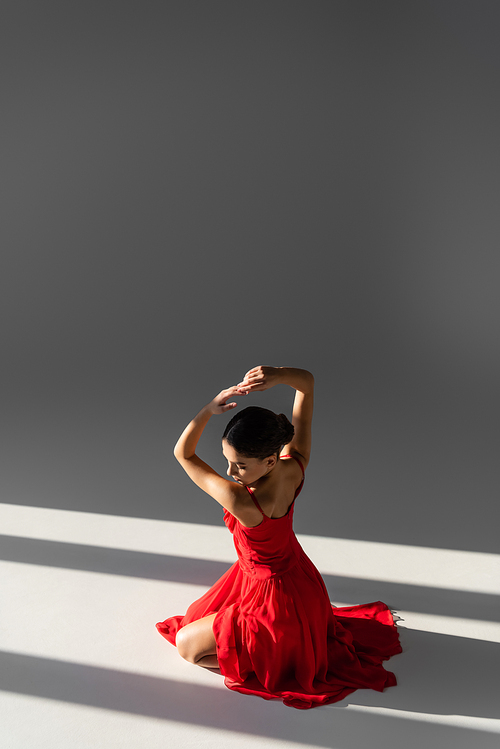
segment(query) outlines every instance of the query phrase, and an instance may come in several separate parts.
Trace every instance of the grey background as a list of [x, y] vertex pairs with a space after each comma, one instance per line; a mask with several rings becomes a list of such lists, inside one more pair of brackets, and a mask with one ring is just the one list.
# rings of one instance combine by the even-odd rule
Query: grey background
[[[296, 529], [301, 533], [492, 552], [498, 547], [499, 208], [499, 5], [494, 2], [375, 2], [271, 1], [143, 2], [5, 2], [1, 12], [1, 249], [0, 304], [1, 343], [0, 498], [3, 502], [212, 524], [221, 522], [220, 507], [192, 485], [172, 459], [172, 446], [187, 421], [209, 399], [257, 364], [302, 366], [314, 372], [317, 386], [313, 457], [296, 515]], [[199, 453], [221, 471], [220, 438], [226, 418], [211, 421]], [[282, 387], [251, 400], [277, 410], [290, 410], [292, 392]]]

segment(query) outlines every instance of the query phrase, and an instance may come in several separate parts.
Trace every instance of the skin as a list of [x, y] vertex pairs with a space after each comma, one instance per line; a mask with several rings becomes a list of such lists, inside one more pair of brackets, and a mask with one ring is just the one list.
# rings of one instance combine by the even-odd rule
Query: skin
[[275, 469], [277, 462], [277, 456], [273, 455], [263, 459], [253, 458], [247, 457], [238, 453], [226, 440], [222, 440], [222, 452], [228, 463], [227, 475], [237, 482], [245, 486], [251, 486]]
[[[278, 384], [289, 385], [296, 390], [291, 420], [295, 430], [293, 440], [283, 448], [281, 455], [297, 456], [305, 468], [309, 461], [311, 446], [311, 427], [313, 407], [314, 378], [308, 371], [294, 368], [259, 366], [248, 371], [240, 383], [222, 391], [199, 412], [182, 433], [174, 449], [174, 455], [186, 472], [195, 483], [238, 519], [245, 527], [254, 527], [262, 522], [262, 515], [254, 503], [247, 487], [257, 494], [259, 505], [266, 516], [273, 518], [285, 515], [293, 501], [294, 494], [302, 479], [302, 472], [296, 461], [288, 458], [279, 458], [275, 455], [263, 459], [249, 458], [241, 455], [224, 439], [222, 445], [223, 453], [228, 463], [227, 475], [229, 479], [224, 478], [196, 455], [196, 447], [203, 430], [211, 417], [233, 409], [238, 405], [235, 401], [228, 402], [230, 398], [268, 389]], [[216, 613], [189, 624], [180, 629], [176, 637], [176, 645], [181, 656], [190, 662], [209, 669], [218, 670], [216, 642], [213, 632], [213, 624]]]

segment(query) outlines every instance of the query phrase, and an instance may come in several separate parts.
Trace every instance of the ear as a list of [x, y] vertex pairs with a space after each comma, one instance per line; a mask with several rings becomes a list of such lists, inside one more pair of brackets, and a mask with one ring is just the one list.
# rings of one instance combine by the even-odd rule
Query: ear
[[277, 457], [276, 455], [272, 455], [267, 458], [266, 461], [268, 469], [269, 469], [273, 468], [277, 461]]

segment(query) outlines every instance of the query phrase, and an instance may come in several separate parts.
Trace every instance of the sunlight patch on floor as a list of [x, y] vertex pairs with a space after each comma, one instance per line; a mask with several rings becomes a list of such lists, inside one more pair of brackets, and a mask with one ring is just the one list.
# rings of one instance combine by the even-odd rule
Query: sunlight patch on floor
[[481, 717], [458, 715], [446, 715], [426, 713], [425, 714], [410, 711], [396, 710], [379, 706], [375, 707], [360, 705], [348, 705], [346, 709], [353, 712], [382, 715], [389, 717], [400, 718], [407, 720], [418, 721], [426, 720], [425, 722], [464, 728], [475, 729], [482, 731], [488, 731], [492, 733], [500, 733], [500, 724], [498, 720]]
[[[3, 534], [28, 538], [90, 545], [111, 548], [233, 563], [236, 558], [231, 537], [223, 525], [216, 526], [95, 514], [80, 512], [0, 504], [0, 525]], [[500, 594], [500, 555], [470, 551], [441, 549], [298, 534], [299, 541], [322, 573], [357, 578], [492, 594]]]
[[[124, 669], [148, 676], [163, 677], [168, 673], [172, 678], [188, 679], [192, 668], [178, 656], [177, 651], [158, 634], [154, 624], [170, 615], [183, 614], [191, 602], [206, 591], [206, 587], [72, 570], [17, 563], [0, 562], [0, 572], [3, 606], [0, 650], [113, 669]], [[214, 685], [211, 673], [197, 669], [197, 677]]]

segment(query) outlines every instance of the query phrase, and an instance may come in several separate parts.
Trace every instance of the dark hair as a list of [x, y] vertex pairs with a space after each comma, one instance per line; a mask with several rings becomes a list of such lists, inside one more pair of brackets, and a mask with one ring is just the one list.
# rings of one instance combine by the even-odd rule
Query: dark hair
[[290, 442], [294, 434], [294, 427], [284, 414], [277, 414], [267, 409], [255, 406], [250, 406], [237, 413], [226, 426], [223, 437], [241, 456], [263, 459], [275, 454], [279, 454], [284, 445]]

